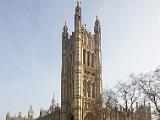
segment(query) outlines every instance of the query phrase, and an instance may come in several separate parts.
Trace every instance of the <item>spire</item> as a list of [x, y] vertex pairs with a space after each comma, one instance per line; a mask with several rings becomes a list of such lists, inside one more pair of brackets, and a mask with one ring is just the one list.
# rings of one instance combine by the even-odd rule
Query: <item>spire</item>
[[33, 120], [34, 114], [34, 113], [32, 109], [32, 105], [30, 105], [28, 112], [28, 118], [29, 120]]
[[63, 28], [62, 37], [64, 39], [68, 39], [68, 28], [66, 22], [65, 23]]
[[6, 116], [6, 120], [10, 120], [10, 113], [8, 112]]
[[65, 24], [63, 28], [63, 32], [68, 32], [68, 28], [66, 24], [66, 20], [65, 23]]
[[75, 9], [75, 31], [78, 32], [79, 32], [79, 31], [81, 27], [81, 9], [80, 4], [77, 0], [77, 5]]
[[76, 8], [80, 9], [81, 1], [77, 1], [77, 5]]
[[100, 22], [98, 18], [98, 16], [96, 16], [96, 19], [94, 29], [95, 34], [96, 33], [100, 33], [101, 31], [101, 27]]
[[20, 111], [18, 117], [21, 118], [22, 116]]
[[95, 25], [100, 25], [100, 22], [98, 18], [98, 15], [96, 15], [96, 18]]
[[81, 13], [81, 9], [80, 5], [81, 1], [80, 4], [77, 0], [77, 5], [75, 9], [75, 15], [80, 15]]
[[33, 114], [32, 105], [30, 105], [29, 109], [28, 114]]
[[53, 92], [53, 96], [51, 104], [49, 109], [51, 112], [55, 110], [56, 104], [55, 97], [54, 99], [54, 94]]
[[98, 20], [98, 15], [96, 15], [96, 20]]
[[52, 104], [53, 105], [55, 106], [55, 102], [56, 102], [54, 97], [54, 93], [53, 92]]
[[79, 7], [79, 1], [77, 1], [77, 7]]

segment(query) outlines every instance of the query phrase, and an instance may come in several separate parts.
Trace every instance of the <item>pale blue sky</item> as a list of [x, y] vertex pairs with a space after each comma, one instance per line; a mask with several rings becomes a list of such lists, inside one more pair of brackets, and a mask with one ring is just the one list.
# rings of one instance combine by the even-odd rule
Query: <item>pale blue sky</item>
[[[39, 115], [39, 109], [42, 108], [47, 109], [51, 101], [53, 90], [57, 101], [60, 101], [60, 94], [61, 48], [61, 34], [64, 23], [66, 20], [70, 33], [73, 29], [74, 8], [76, 4], [76, 0], [0, 0], [0, 118], [4, 119], [7, 112], [9, 110], [11, 115], [18, 114], [21, 110], [23, 115], [27, 115], [27, 110], [32, 103], [36, 116]], [[104, 87], [111, 87], [117, 80], [125, 78], [131, 72], [140, 73], [138, 72], [149, 71], [160, 64], [160, 18], [160, 0], [82, 0], [82, 19], [84, 24], [86, 23], [88, 31], [93, 31], [93, 27], [96, 15], [98, 15], [101, 22], [102, 28], [103, 76]]]

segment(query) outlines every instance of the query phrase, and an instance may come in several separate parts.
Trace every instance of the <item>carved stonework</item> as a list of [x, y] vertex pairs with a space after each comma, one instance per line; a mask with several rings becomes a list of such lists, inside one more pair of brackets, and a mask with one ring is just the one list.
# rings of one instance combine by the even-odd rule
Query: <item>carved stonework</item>
[[[68, 30], [66, 23], [65, 23], [62, 35], [62, 68], [61, 85], [62, 83], [61, 92], [61, 108], [62, 106], [61, 113], [61, 120], [69, 120], [72, 118], [74, 118], [74, 120], [93, 120], [95, 113], [96, 109], [101, 108], [101, 99], [102, 87], [101, 72], [95, 72], [97, 71], [101, 71], [101, 66], [100, 68], [101, 61], [100, 56], [101, 58], [101, 50], [99, 49], [101, 45], [101, 39], [99, 30], [100, 24], [99, 20], [97, 18], [96, 20], [94, 28], [96, 32], [92, 34], [86, 30], [86, 26], [81, 24], [81, 8], [79, 4], [80, 3], [78, 3], [75, 9], [74, 32], [72, 32], [72, 35], [69, 35]], [[73, 116], [73, 117], [69, 117], [71, 112]]]

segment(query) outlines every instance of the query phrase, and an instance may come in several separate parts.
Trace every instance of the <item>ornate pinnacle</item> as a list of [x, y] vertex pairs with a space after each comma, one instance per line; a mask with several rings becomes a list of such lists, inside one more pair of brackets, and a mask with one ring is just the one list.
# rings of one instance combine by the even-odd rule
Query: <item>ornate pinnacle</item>
[[66, 20], [65, 23], [65, 24], [63, 28], [63, 31], [66, 32], [68, 31], [68, 28], [66, 24]]
[[98, 20], [98, 15], [96, 15], [96, 20]]

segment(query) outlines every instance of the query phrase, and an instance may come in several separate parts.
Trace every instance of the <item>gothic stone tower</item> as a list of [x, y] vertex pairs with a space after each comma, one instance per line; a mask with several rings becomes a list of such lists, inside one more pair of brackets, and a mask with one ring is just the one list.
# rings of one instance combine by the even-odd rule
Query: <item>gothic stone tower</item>
[[61, 120], [94, 120], [97, 115], [96, 116], [97, 111], [101, 109], [102, 105], [101, 99], [102, 91], [102, 81], [101, 74], [102, 76], [101, 55], [101, 28], [100, 23], [97, 16], [96, 19], [94, 29], [94, 33], [92, 36], [91, 32], [88, 32], [85, 27], [81, 24], [81, 8], [79, 2], [77, 2], [77, 5], [75, 9], [74, 24], [74, 32], [70, 35], [69, 36], [67, 24], [65, 23], [62, 34], [62, 59], [61, 82]]

